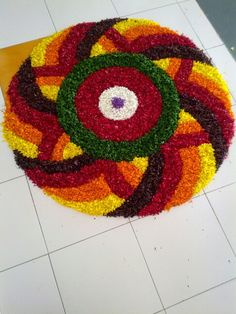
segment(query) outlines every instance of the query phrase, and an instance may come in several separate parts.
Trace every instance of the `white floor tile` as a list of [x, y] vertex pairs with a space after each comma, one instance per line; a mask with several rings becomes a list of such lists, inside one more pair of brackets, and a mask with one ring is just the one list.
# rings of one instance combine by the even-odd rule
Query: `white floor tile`
[[204, 48], [208, 48], [222, 44], [222, 41], [209, 21], [203, 12], [198, 4], [195, 0], [189, 0], [191, 1], [184, 2], [180, 4], [183, 10], [190, 22], [200, 39], [203, 44]]
[[55, 32], [55, 30], [43, 0], [36, 0], [32, 1], [26, 0], [17, 1], [13, 0], [9, 0], [5, 1], [1, 1], [0, 20], [0, 48], [16, 44], [45, 36]]
[[0, 183], [16, 177], [20, 176], [24, 174], [23, 171], [18, 168], [14, 160], [14, 157], [12, 152], [9, 148], [6, 142], [4, 142], [2, 138], [2, 133], [0, 136]]
[[55, 1], [53, 0], [46, 0], [49, 9], [55, 25], [58, 30], [78, 23], [92, 21], [97, 21], [103, 19], [115, 17], [118, 16], [110, 0], [88, 0], [84, 1], [72, 0], [66, 0], [68, 1], [60, 0]]
[[204, 313], [211, 314], [232, 314], [236, 313], [236, 281], [232, 281], [227, 283], [212, 290], [206, 292], [202, 294], [175, 306], [167, 310], [167, 314], [200, 314]]
[[165, 212], [156, 217], [149, 217], [132, 222], [133, 225], [161, 297], [165, 306], [169, 306], [209, 288], [232, 278], [236, 275], [236, 260], [205, 196], [199, 196], [189, 203], [180, 207], [174, 209], [170, 212]]
[[213, 48], [207, 50], [209, 54], [216, 66], [224, 77], [227, 82], [228, 85], [234, 98], [236, 99], [236, 63], [235, 61], [227, 49], [224, 45], [221, 46]]
[[10, 267], [36, 257], [46, 253], [46, 250], [41, 232], [29, 192], [25, 178], [24, 177], [0, 184], [0, 200], [1, 208], [0, 231], [0, 249], [1, 253], [0, 262], [0, 270]]
[[132, 0], [128, 1], [124, 0], [113, 0], [113, 2], [118, 12], [121, 16], [134, 13], [159, 7], [171, 4], [177, 2], [174, 0], [145, 0], [147, 1], [141, 0]]
[[52, 262], [67, 314], [72, 314], [76, 313], [85, 314], [102, 314], [106, 313], [119, 314], [123, 313], [128, 314], [135, 314], [152, 313], [156, 312], [162, 308], [139, 248], [130, 225], [126, 225], [67, 248], [56, 252], [51, 255]]
[[117, 226], [128, 222], [128, 219], [122, 218], [95, 217], [81, 213], [77, 211], [60, 205], [46, 195], [37, 187], [30, 183], [33, 196], [39, 217], [47, 243], [48, 247], [50, 251], [57, 249], [76, 242]]
[[223, 162], [212, 181], [209, 184], [205, 189], [206, 192], [212, 191], [232, 183], [236, 182], [236, 173], [235, 169], [236, 159], [236, 138], [233, 138], [233, 143], [229, 149], [228, 155], [226, 159]]
[[236, 209], [235, 211], [236, 203], [235, 199], [236, 191], [236, 184], [231, 185], [213, 192], [208, 193], [207, 195], [213, 207], [216, 214], [220, 221], [225, 232], [226, 233], [229, 240], [235, 251], [236, 253]]
[[164, 7], [161, 7], [153, 10], [140, 13], [134, 15], [129, 17], [144, 18], [149, 19], [157, 22], [163, 26], [165, 26], [177, 31], [181, 34], [181, 33], [188, 37], [201, 49], [203, 49], [202, 45], [198, 38], [192, 29], [187, 19], [177, 4], [168, 6]]
[[3, 314], [60, 314], [64, 313], [58, 291], [55, 282], [48, 258], [49, 257], [43, 257], [41, 258], [14, 268], [0, 274], [0, 308]]

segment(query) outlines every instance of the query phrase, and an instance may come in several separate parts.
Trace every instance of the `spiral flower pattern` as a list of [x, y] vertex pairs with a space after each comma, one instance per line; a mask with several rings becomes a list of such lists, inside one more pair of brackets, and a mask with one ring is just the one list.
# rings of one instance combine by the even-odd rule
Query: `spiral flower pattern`
[[66, 29], [42, 40], [32, 51], [31, 55], [23, 63], [9, 85], [4, 122], [4, 135], [15, 155], [16, 162], [25, 172], [27, 176], [47, 194], [60, 203], [88, 214], [114, 216], [152, 215], [185, 202], [202, 189], [212, 178], [226, 156], [234, 131], [234, 119], [232, 114], [230, 93], [225, 82], [208, 57], [188, 38], [154, 22], [142, 19], [110, 19], [95, 23], [83, 23]]

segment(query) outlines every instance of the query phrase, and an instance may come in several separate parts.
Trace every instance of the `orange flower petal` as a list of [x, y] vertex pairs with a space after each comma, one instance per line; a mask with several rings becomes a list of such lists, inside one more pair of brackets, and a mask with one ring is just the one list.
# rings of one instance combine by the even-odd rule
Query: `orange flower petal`
[[121, 172], [125, 179], [131, 186], [136, 187], [140, 182], [143, 174], [142, 173], [139, 169], [132, 164], [128, 162], [124, 161], [117, 163], [117, 166], [120, 172]]
[[42, 133], [31, 125], [25, 123], [19, 119], [15, 113], [10, 110], [11, 105], [8, 97], [6, 97], [6, 104], [5, 119], [4, 123], [5, 127], [13, 132], [18, 136], [34, 144], [38, 145], [41, 143], [42, 137]]
[[131, 41], [134, 40], [140, 36], [145, 36], [149, 35], [162, 34], [164, 33], [169, 34], [175, 34], [177, 33], [167, 28], [158, 26], [159, 25], [140, 25], [138, 26], [132, 27], [126, 31], [123, 35], [125, 37], [129, 40]]
[[198, 151], [198, 147], [190, 147], [188, 148], [180, 149], [180, 155], [182, 162], [183, 166], [182, 167], [182, 177], [175, 191], [175, 193], [171, 199], [167, 204], [164, 209], [169, 209], [173, 206], [175, 206], [181, 204], [185, 202], [192, 197], [196, 183], [198, 181], [201, 168], [201, 163]]
[[68, 34], [70, 32], [71, 28], [68, 28], [61, 33], [61, 35], [54, 39], [47, 47], [45, 57], [45, 65], [54, 65], [58, 64], [58, 53], [62, 43]]
[[49, 188], [49, 187], [44, 189], [46, 193], [50, 194], [55, 195], [66, 200], [78, 202], [90, 201], [103, 199], [112, 193], [108, 185], [105, 180], [103, 175], [100, 176], [100, 177], [93, 180], [88, 183], [82, 185], [78, 187], [68, 188]]
[[109, 39], [104, 35], [99, 39], [98, 43], [102, 46], [105, 51], [106, 49], [106, 52], [117, 52], [118, 50], [110, 39]]
[[53, 85], [60, 86], [64, 77], [58, 76], [50, 76], [46, 77], [40, 77], [36, 78], [36, 81], [39, 86], [48, 85]]
[[197, 122], [193, 121], [189, 121], [189, 122], [180, 123], [177, 128], [175, 132], [175, 134], [185, 134], [195, 132], [199, 132], [203, 131], [203, 130], [200, 124], [196, 121]]
[[52, 155], [52, 160], [58, 161], [63, 160], [63, 152], [65, 147], [70, 141], [70, 137], [65, 133], [63, 133], [58, 140], [58, 141], [55, 146]]

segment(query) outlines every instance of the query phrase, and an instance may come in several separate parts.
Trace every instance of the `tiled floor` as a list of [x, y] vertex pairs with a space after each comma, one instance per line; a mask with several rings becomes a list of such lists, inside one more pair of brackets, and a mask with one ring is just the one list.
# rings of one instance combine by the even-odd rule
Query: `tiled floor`
[[[1, 206], [0, 229], [0, 314], [133, 314], [152, 314], [156, 313], [177, 314], [236, 314], [236, 213], [235, 208], [236, 178], [235, 174], [236, 154], [236, 145], [235, 141], [229, 153], [229, 157], [205, 192], [188, 203], [156, 217], [149, 217], [142, 219], [113, 219], [90, 217], [62, 207], [43, 195], [41, 191], [27, 180], [22, 171], [15, 166], [12, 155], [6, 144], [0, 141], [0, 202]], [[117, 16], [134, 16], [152, 19], [186, 34], [211, 56], [227, 80], [235, 103], [236, 95], [236, 64], [219, 37], [195, 1], [155, 0], [56, 0], [9, 0], [0, 2], [0, 48], [47, 35], [68, 25], [85, 20], [96, 20]], [[3, 99], [0, 93], [0, 110], [3, 110]]]

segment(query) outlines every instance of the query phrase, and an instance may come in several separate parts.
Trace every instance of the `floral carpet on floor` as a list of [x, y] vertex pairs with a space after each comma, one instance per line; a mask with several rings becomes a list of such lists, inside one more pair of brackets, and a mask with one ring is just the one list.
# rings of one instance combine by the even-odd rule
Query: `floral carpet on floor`
[[3, 129], [5, 138], [13, 151], [17, 165], [23, 169], [28, 177], [48, 195], [61, 204], [92, 215], [121, 216], [126, 217], [152, 215], [185, 202], [203, 189], [209, 182], [225, 159], [234, 131], [234, 120], [231, 108], [231, 97], [225, 82], [210, 60], [190, 39], [152, 21], [141, 19], [120, 19], [116, 18], [93, 23], [83, 23], [75, 25], [42, 40], [33, 50], [12, 79], [8, 89]]

